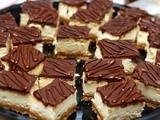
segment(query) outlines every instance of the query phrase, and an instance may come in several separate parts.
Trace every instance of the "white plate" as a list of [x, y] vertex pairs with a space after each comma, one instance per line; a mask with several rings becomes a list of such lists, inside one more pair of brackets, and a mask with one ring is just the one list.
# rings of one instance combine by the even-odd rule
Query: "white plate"
[[10, 6], [14, 4], [17, 0], [0, 0], [0, 9], [2, 9]]

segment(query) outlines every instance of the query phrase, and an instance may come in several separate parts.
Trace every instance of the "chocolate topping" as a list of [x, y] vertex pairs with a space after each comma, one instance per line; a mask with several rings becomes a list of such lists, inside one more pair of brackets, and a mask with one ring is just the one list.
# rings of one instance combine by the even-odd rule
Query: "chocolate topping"
[[75, 88], [72, 86], [68, 84], [62, 80], [58, 78], [56, 78], [53, 82], [43, 88], [38, 90], [33, 93], [34, 97], [35, 97], [39, 100], [42, 101], [45, 106], [46, 106], [50, 105], [54, 107], [56, 106], [63, 101], [68, 97], [75, 92]]
[[86, 77], [88, 82], [90, 80], [94, 81], [92, 80], [99, 81], [103, 81], [118, 80], [122, 80], [125, 76], [125, 74], [123, 68], [122, 61], [118, 59], [117, 60], [113, 59], [94, 59], [90, 60], [87, 60], [85, 64], [85, 71]]
[[136, 58], [140, 56], [139, 52], [136, 48], [136, 44], [132, 41], [128, 40], [120, 40], [112, 41], [114, 40], [102, 39], [104, 40], [100, 40], [98, 43], [99, 46], [102, 54], [103, 58], [133, 58], [137, 57]]
[[151, 47], [158, 48], [159, 50], [160, 46], [160, 30], [159, 32], [160, 28], [159, 30], [155, 32], [151, 31], [149, 31], [149, 35], [148, 40], [150, 44]]
[[0, 32], [0, 47], [6, 47], [6, 41], [7, 43], [9, 33], [7, 32]]
[[75, 6], [79, 7], [85, 4], [86, 2], [86, 0], [61, 0], [61, 2], [70, 6]]
[[38, 13], [34, 13], [30, 14], [30, 17], [29, 22], [32, 23], [32, 22], [35, 23], [39, 23], [43, 25], [43, 26], [46, 25], [50, 25], [54, 27], [58, 26], [57, 25], [58, 19], [58, 11], [57, 10], [43, 9], [39, 9]]
[[4, 72], [0, 73], [0, 88], [5, 89], [16, 91], [24, 93], [29, 93], [31, 88], [35, 82], [36, 81], [36, 77], [28, 74], [24, 72], [23, 73], [19, 73], [14, 71], [2, 71]]
[[45, 59], [45, 54], [44, 54], [37, 50], [33, 48], [33, 46], [29, 44], [30, 45], [22, 45], [24, 44], [20, 45], [16, 48], [12, 49], [6, 56], [2, 57], [2, 60], [6, 61], [10, 63], [12, 65], [13, 69], [18, 69], [19, 71], [19, 69], [23, 71], [28, 71], [34, 68]]
[[128, 32], [137, 26], [137, 24], [134, 20], [127, 18], [121, 17], [117, 17], [113, 19], [107, 23], [100, 27], [100, 30], [103, 32], [107, 32], [115, 36], [121, 36]]
[[156, 59], [155, 63], [160, 66], [160, 51], [157, 51], [156, 58]]
[[11, 28], [17, 27], [15, 20], [11, 13], [5, 13], [7, 14], [0, 15], [0, 32], [6, 32]]
[[52, 78], [56, 77], [69, 78], [73, 78], [75, 73], [76, 67], [76, 61], [74, 60], [59, 60], [48, 58], [46, 58], [44, 62], [44, 67], [42, 72], [40, 76], [45, 77], [54, 77]]
[[53, 9], [52, 4], [51, 2], [41, 1], [27, 1], [23, 3], [22, 6], [22, 12], [30, 14], [33, 13], [39, 13], [39, 10], [42, 9]]
[[5, 68], [5, 67], [0, 60], [0, 71], [4, 70]]
[[158, 65], [154, 65], [148, 62], [141, 62], [136, 68], [134, 73], [133, 78], [140, 80], [143, 84], [144, 82], [144, 85], [148, 86], [148, 85], [159, 88], [160, 86], [160, 70]]
[[10, 37], [12, 41], [13, 46], [14, 45], [25, 44], [31, 44], [35, 45], [37, 43], [42, 41], [41, 31], [35, 27], [26, 27], [28, 26], [24, 27], [16, 28], [10, 30]]
[[108, 83], [110, 84], [100, 87], [97, 88], [97, 92], [100, 94], [103, 101], [103, 103], [104, 103], [108, 106], [112, 107], [119, 106], [123, 106], [127, 104], [134, 104], [136, 102], [143, 102], [145, 101], [145, 97], [142, 95], [141, 91], [137, 88], [136, 83], [132, 82], [134, 81], [128, 80], [123, 80], [123, 81]]
[[57, 37], [58, 38], [69, 38], [82, 39], [80, 38], [85, 39], [89, 39], [89, 35], [90, 29], [88, 27], [84, 26], [60, 26], [58, 30]]
[[137, 19], [142, 18], [148, 15], [149, 14], [145, 11], [138, 8], [133, 8], [135, 7], [130, 8], [124, 7], [123, 9], [122, 7], [119, 11], [120, 15], [124, 17], [130, 17], [136, 20], [139, 20]]

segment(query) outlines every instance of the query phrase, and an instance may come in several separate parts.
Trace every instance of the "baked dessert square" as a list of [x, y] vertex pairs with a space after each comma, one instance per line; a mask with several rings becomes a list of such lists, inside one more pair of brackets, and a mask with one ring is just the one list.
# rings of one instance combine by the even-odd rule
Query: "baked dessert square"
[[105, 38], [113, 40], [131, 40], [135, 41], [137, 36], [138, 30], [137, 22], [136, 21], [132, 19], [119, 16], [116, 17], [100, 27], [101, 34], [98, 39], [100, 40]]
[[64, 25], [66, 26], [60, 26], [58, 30], [57, 37], [57, 43], [55, 45], [55, 54], [57, 58], [81, 58], [90, 57], [91, 55], [91, 53], [89, 51], [89, 45], [92, 39], [90, 37], [90, 29], [88, 27], [84, 26], [70, 26]]
[[18, 45], [18, 47], [12, 49], [6, 56], [2, 57], [2, 61], [7, 62], [10, 69], [13, 70], [20, 71], [24, 71], [29, 73], [35, 75], [39, 74], [42, 70], [43, 68], [43, 63], [46, 56], [46, 55], [35, 49], [31, 44], [26, 44], [28, 45], [20, 44], [22, 45]]
[[30, 116], [39, 120], [67, 120], [68, 116], [72, 114], [76, 109], [77, 102], [76, 99], [76, 91], [74, 87], [68, 84], [63, 80], [58, 78], [56, 78], [53, 82], [46, 86], [38, 90], [33, 93], [33, 97], [31, 101], [32, 102], [30, 112]]
[[60, 21], [64, 23], [64, 24], [68, 24], [71, 16], [79, 10], [77, 9], [86, 9], [87, 7], [87, 5], [86, 0], [77, 0], [79, 1], [75, 0], [60, 0], [59, 7], [59, 11]]
[[58, 11], [52, 7], [52, 3], [43, 1], [28, 1], [24, 3], [23, 2], [22, 9], [21, 17], [21, 21], [20, 25], [22, 26], [25, 25], [37, 27], [41, 30], [42, 34], [42, 36], [44, 40], [43, 42], [47, 44], [52, 43], [54, 44], [55, 39], [55, 35], [57, 31], [58, 19]]
[[84, 100], [90, 99], [94, 94], [96, 92], [96, 88], [105, 85], [109, 83], [107, 82], [119, 81], [125, 78], [125, 74], [123, 65], [122, 64], [122, 60], [118, 59], [90, 59], [85, 61], [84, 71], [85, 71], [83, 78], [83, 95]]
[[9, 38], [11, 43], [11, 48], [12, 50], [15, 46], [16, 47], [21, 44], [31, 44], [35, 47], [34, 48], [42, 52], [43, 50], [42, 39], [41, 32], [38, 28], [34, 27], [31, 27], [23, 26], [21, 27], [17, 27], [9, 30], [10, 36]]
[[39, 76], [40, 76], [40, 79], [41, 85], [45, 86], [47, 84], [53, 81], [56, 77], [64, 79], [67, 83], [71, 85], [75, 85], [75, 80], [76, 64], [76, 60], [59, 60], [50, 58], [46, 58], [44, 62], [43, 70], [42, 71]]
[[122, 59], [122, 65], [123, 63], [125, 73], [130, 74], [132, 74], [140, 56], [140, 54], [137, 48], [136, 49], [136, 45], [133, 41], [129, 40], [116, 40], [102, 39], [104, 40], [99, 40], [97, 46], [95, 54], [96, 59], [97, 58], [107, 58]]
[[97, 37], [99, 36], [99, 26], [107, 22], [112, 18], [113, 10], [112, 5], [112, 1], [108, 0], [92, 0], [90, 4], [89, 5], [88, 9], [81, 9], [76, 12], [71, 18], [69, 25], [87, 26], [90, 28], [91, 28], [92, 37], [96, 38]]
[[138, 87], [142, 92], [144, 96], [149, 100], [147, 100], [147, 104], [150, 108], [151, 107], [155, 108], [160, 106], [160, 96], [159, 98], [160, 90], [160, 76], [159, 71], [160, 73], [159, 65], [153, 65], [152, 63], [146, 62], [141, 62], [136, 68], [134, 74], [133, 73], [133, 78], [136, 83], [138, 86]]
[[98, 120], [130, 120], [134, 118], [141, 117], [141, 114], [144, 109], [145, 103], [145, 98], [142, 94], [140, 90], [138, 89], [136, 85], [132, 80], [127, 80], [127, 79], [122, 81], [109, 83], [108, 85], [105, 85], [101, 87], [98, 87], [95, 94], [94, 93], [94, 97], [92, 100], [94, 107], [96, 114], [97, 112]]
[[32, 92], [38, 88], [36, 79], [37, 79], [36, 77], [25, 72], [6, 71], [5, 72], [4, 70], [1, 74], [0, 72], [0, 106], [4, 108], [13, 110], [19, 112], [23, 114], [27, 114], [29, 113], [30, 105], [31, 105], [30, 101]]

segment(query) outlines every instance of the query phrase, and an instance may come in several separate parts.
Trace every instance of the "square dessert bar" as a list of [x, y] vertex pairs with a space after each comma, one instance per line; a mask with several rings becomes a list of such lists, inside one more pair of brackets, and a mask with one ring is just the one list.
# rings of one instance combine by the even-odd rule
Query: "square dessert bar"
[[74, 87], [68, 84], [63, 80], [58, 78], [56, 78], [53, 82], [46, 86], [40, 89], [39, 89], [33, 93], [32, 101], [30, 112], [30, 116], [39, 120], [67, 120], [68, 116], [72, 114], [76, 109], [77, 102], [76, 99], [76, 93], [77, 93]]
[[136, 49], [136, 45], [133, 41], [127, 40], [114, 40], [104, 39], [99, 41], [98, 40], [98, 44], [96, 49], [95, 56], [97, 58], [107, 58], [122, 59], [122, 65], [123, 63], [125, 73], [129, 74], [133, 73], [134, 69], [135, 68], [139, 58], [140, 54], [137, 48]]
[[55, 54], [57, 58], [81, 58], [90, 57], [91, 55], [91, 53], [89, 51], [89, 45], [92, 39], [90, 37], [90, 29], [88, 27], [84, 26], [70, 26], [64, 25], [66, 26], [60, 26], [58, 30], [57, 37], [57, 43], [55, 45]]
[[16, 47], [21, 44], [32, 44], [35, 48], [36, 49], [42, 52], [43, 51], [42, 38], [41, 32], [38, 28], [34, 27], [31, 27], [23, 26], [19, 28], [18, 27], [10, 29], [9, 31], [10, 35], [9, 39], [10, 39], [11, 44], [11, 48], [12, 50], [15, 46]]
[[86, 100], [92, 97], [96, 91], [96, 88], [102, 86], [106, 84], [108, 84], [108, 82], [119, 81], [125, 78], [125, 74], [124, 69], [122, 64], [122, 60], [118, 59], [90, 59], [85, 61], [85, 72], [83, 78], [83, 89], [84, 99]]
[[29, 112], [30, 107], [31, 103], [30, 102], [31, 96], [34, 90], [38, 89], [38, 85], [36, 79], [37, 79], [36, 77], [25, 72], [6, 71], [5, 72], [4, 70], [1, 74], [0, 72], [0, 107], [7, 108], [5, 109], [10, 109], [15, 111], [20, 112], [23, 114], [28, 114]]
[[20, 24], [21, 26], [25, 25], [38, 27], [41, 30], [44, 41], [45, 39], [44, 43], [53, 43], [54, 40], [55, 42], [55, 35], [57, 30], [58, 20], [58, 11], [52, 7], [52, 3], [51, 2], [39, 1], [27, 1], [22, 4], [21, 23]]
[[139, 89], [141, 90], [144, 95], [148, 100], [147, 99], [147, 104], [150, 108], [151, 107], [155, 108], [160, 106], [160, 74], [159, 74], [160, 72], [159, 65], [153, 65], [152, 63], [146, 62], [141, 62], [136, 68], [134, 74], [133, 73], [133, 78], [137, 84]]
[[58, 60], [50, 58], [46, 58], [44, 62], [43, 69], [39, 76], [40, 76], [40, 78], [39, 82], [41, 82], [41, 85], [45, 86], [47, 84], [51, 82], [57, 77], [64, 79], [68, 84], [75, 85], [75, 80], [76, 64], [76, 60]]
[[98, 87], [95, 94], [94, 93], [94, 97], [92, 100], [94, 107], [95, 111], [97, 114], [98, 120], [130, 120], [134, 118], [141, 117], [141, 114], [144, 109], [145, 103], [145, 98], [142, 94], [140, 90], [138, 89], [136, 85], [132, 80], [127, 80], [127, 79], [122, 81], [109, 83], [108, 85], [105, 85], [101, 87]]
[[137, 22], [134, 20], [130, 18], [120, 17], [122, 16], [118, 16], [114, 18], [107, 23], [106, 23], [100, 27], [101, 34], [98, 39], [100, 40], [101, 39], [105, 38], [113, 40], [131, 40], [135, 41], [137, 36], [138, 29]]
[[46, 55], [35, 49], [31, 44], [26, 44], [28, 45], [20, 44], [22, 45], [18, 45], [18, 47], [12, 49], [6, 56], [2, 57], [2, 61], [5, 62], [10, 69], [13, 70], [28, 72], [31, 74], [35, 75], [40, 74], [41, 70], [42, 72], [43, 66], [43, 62], [46, 56]]
[[86, 9], [87, 7], [87, 5], [86, 0], [60, 0], [59, 7], [59, 11], [60, 21], [67, 24], [69, 21], [71, 16], [79, 10], [77, 9]]

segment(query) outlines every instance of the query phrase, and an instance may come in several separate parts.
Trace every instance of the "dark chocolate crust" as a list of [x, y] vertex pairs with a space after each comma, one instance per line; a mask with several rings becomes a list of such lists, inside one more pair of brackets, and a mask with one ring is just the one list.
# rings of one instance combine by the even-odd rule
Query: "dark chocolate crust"
[[97, 92], [100, 94], [103, 101], [103, 104], [104, 102], [107, 106], [114, 107], [119, 106], [123, 106], [127, 104], [134, 104], [136, 102], [143, 102], [145, 101], [145, 97], [142, 95], [141, 91], [137, 88], [136, 83], [135, 83], [131, 80], [123, 80], [123, 81], [108, 83], [110, 84], [100, 87], [97, 88]]
[[124, 35], [128, 32], [136, 27], [137, 25], [136, 21], [133, 20], [128, 18], [117, 16], [119, 17], [117, 17], [113, 19], [107, 23], [101, 26], [100, 29], [102, 32], [106, 32], [112, 35], [116, 36], [120, 36]]
[[23, 71], [27, 71], [25, 72], [32, 70], [34, 68], [43, 61], [44, 61], [45, 57], [46, 57], [45, 54], [42, 53], [34, 48], [31, 44], [27, 45], [21, 44], [23, 45], [20, 45], [17, 47], [11, 50], [6, 56], [2, 57], [2, 60], [5, 61], [10, 62], [8, 63], [12, 66], [9, 66], [13, 68], [11, 69], [17, 69]]
[[69, 38], [82, 39], [80, 38], [85, 39], [89, 39], [89, 36], [90, 28], [89, 28], [86, 26], [70, 26], [64, 25], [66, 26], [60, 26], [58, 30], [57, 37], [58, 38]]
[[69, 6], [75, 6], [79, 7], [86, 4], [86, 0], [62, 0], [59, 2], [61, 2]]
[[38, 28], [34, 27], [30, 27], [25, 26], [18, 28], [19, 27], [12, 29], [9, 30], [10, 34], [10, 39], [12, 40], [12, 44], [14, 45], [25, 44], [31, 44], [35, 45], [37, 43], [42, 42], [42, 39], [41, 32]]
[[144, 83], [144, 85], [148, 86], [152, 86], [158, 88], [160, 87], [160, 76], [159, 72], [160, 74], [160, 69], [158, 65], [153, 65], [152, 63], [146, 62], [142, 62], [138, 65], [137, 66], [133, 75], [133, 78], [139, 80], [143, 83]]
[[42, 72], [40, 76], [43, 77], [48, 77], [53, 78], [57, 77], [66, 78], [72, 78], [72, 80], [75, 74], [76, 68], [76, 61], [74, 60], [58, 60], [50, 58], [46, 58], [44, 62], [44, 67]]
[[115, 40], [102, 39], [104, 40], [100, 40], [98, 43], [99, 47], [100, 47], [101, 53], [104, 59], [105, 58], [133, 58], [131, 59], [139, 58], [140, 54], [136, 47], [136, 45], [133, 41], [129, 40], [119, 40], [113, 41]]
[[91, 60], [86, 60], [85, 65], [86, 82], [89, 81], [117, 81], [121, 80], [125, 78], [125, 74], [123, 69], [122, 60], [118, 59], [89, 59]]
[[7, 71], [2, 71], [4, 72], [0, 73], [0, 88], [2, 89], [16, 91], [23, 93], [29, 93], [31, 88], [32, 88], [32, 87], [36, 80], [36, 77], [32, 75], [27, 74], [29, 73], [23, 72]]
[[33, 93], [34, 97], [40, 101], [46, 106], [50, 105], [54, 107], [55, 107], [60, 103], [66, 99], [68, 97], [75, 92], [75, 88], [72, 86], [68, 84], [64, 81], [62, 79], [56, 78], [53, 82], [46, 86], [41, 89], [38, 90]]

